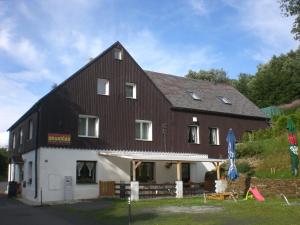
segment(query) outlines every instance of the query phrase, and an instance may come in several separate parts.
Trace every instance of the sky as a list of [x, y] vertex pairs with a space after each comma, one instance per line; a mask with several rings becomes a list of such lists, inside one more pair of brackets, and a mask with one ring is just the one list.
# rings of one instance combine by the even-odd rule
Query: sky
[[195, 70], [217, 68], [223, 68], [231, 78], [237, 78], [240, 72], [255, 74], [258, 64], [265, 63], [274, 55], [285, 53], [299, 46], [290, 32], [294, 19], [283, 17], [277, 0], [172, 0], [168, 1], [114, 0], [70, 0], [66, 1], [58, 0], [0, 0], [0, 146], [6, 145], [8, 141], [7, 129], [40, 98], [50, 91], [53, 84], [59, 84], [87, 63], [89, 59], [96, 56], [115, 42], [120, 41], [143, 69], [168, 73], [183, 76], [191, 69]]

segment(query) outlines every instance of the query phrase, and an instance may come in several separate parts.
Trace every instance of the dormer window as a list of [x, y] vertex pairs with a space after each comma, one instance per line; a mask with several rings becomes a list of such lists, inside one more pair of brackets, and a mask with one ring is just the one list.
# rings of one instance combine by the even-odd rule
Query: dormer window
[[201, 101], [201, 99], [199, 95], [194, 92], [190, 91], [187, 91], [187, 92], [194, 100]]
[[123, 53], [121, 49], [117, 48], [115, 48], [114, 51], [114, 58], [118, 60], [122, 60], [123, 56], [122, 58], [123, 55], [122, 53]]
[[224, 104], [227, 104], [231, 105], [232, 104], [230, 100], [227, 98], [223, 96], [218, 96], [217, 98], [221, 100]]

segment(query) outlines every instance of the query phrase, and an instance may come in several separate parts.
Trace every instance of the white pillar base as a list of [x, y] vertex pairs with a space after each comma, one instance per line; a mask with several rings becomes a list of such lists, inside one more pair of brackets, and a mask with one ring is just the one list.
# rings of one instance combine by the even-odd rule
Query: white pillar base
[[176, 198], [183, 198], [183, 181], [176, 181]]
[[131, 193], [130, 197], [132, 201], [138, 201], [139, 199], [139, 182], [137, 181], [131, 181], [130, 184], [131, 192], [129, 193]]
[[218, 193], [224, 193], [226, 191], [227, 185], [227, 181], [225, 180], [215, 180], [215, 189], [216, 187], [215, 192]]

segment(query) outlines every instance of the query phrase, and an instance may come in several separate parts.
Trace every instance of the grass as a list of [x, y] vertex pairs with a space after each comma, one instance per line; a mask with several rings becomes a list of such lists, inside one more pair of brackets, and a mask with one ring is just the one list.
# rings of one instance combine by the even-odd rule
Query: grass
[[[210, 201], [204, 205], [202, 197], [194, 197], [192, 198], [176, 199], [142, 200], [138, 202], [132, 202], [132, 208], [133, 220], [132, 225], [197, 225], [221, 225], [225, 224], [250, 225], [252, 224], [265, 225], [277, 224], [276, 225], [300, 224], [300, 218], [299, 214], [300, 206], [286, 206], [282, 199], [275, 198], [269, 199], [262, 203], [254, 200], [244, 201], [245, 200], [240, 200], [236, 203], [230, 200], [224, 201]], [[101, 210], [81, 211], [77, 209], [72, 209], [68, 208], [68, 213], [75, 213], [88, 220], [92, 220], [104, 225], [111, 224], [121, 225], [128, 224], [128, 208], [127, 201], [114, 200], [111, 206]], [[210, 206], [220, 206], [224, 208], [224, 210], [220, 212], [202, 213], [160, 213], [155, 210], [157, 207], [170, 206], [195, 206], [195, 205], [199, 206], [203, 205]]]
[[[277, 137], [273, 137], [268, 139], [258, 140], [260, 141], [247, 142], [243, 144], [243, 148], [241, 150], [245, 149], [249, 152], [252, 151], [261, 152], [258, 154], [254, 157], [260, 158], [260, 162], [258, 166], [254, 169], [255, 173], [254, 176], [261, 178], [289, 179], [294, 178], [291, 174], [290, 169], [291, 171], [290, 153], [289, 155], [287, 135], [285, 133]], [[275, 168], [276, 172], [273, 175], [271, 172], [271, 168]], [[298, 140], [300, 140], [299, 135], [298, 136]]]

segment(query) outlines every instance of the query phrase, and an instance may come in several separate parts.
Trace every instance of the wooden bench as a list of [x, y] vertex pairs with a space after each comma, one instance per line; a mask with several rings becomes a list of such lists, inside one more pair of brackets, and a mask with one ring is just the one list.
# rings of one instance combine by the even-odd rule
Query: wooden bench
[[233, 192], [225, 192], [223, 193], [212, 193], [206, 194], [207, 198], [207, 199], [212, 200], [225, 200], [230, 198], [235, 200], [236, 199], [238, 198], [238, 194]]

